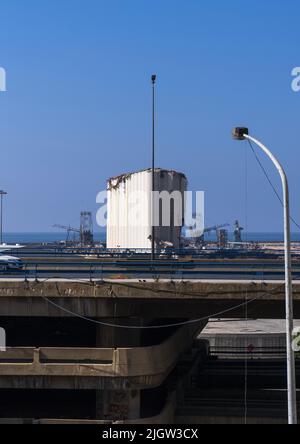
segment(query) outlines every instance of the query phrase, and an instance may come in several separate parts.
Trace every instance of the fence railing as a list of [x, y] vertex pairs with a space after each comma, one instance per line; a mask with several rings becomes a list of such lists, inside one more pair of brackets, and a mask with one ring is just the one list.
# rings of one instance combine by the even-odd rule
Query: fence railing
[[[185, 279], [240, 279], [263, 280], [269, 279], [280, 280], [284, 279], [284, 268], [282, 264], [278, 263], [264, 264], [256, 263], [212, 262], [197, 262], [162, 260], [152, 262], [148, 260], [132, 261], [104, 261], [99, 260], [97, 261], [83, 258], [75, 261], [61, 260], [56, 259], [51, 261], [45, 260], [34, 261], [34, 259], [30, 260], [23, 259], [23, 267], [19, 269], [8, 267], [0, 271], [0, 278], [11, 276], [26, 279], [37, 279], [61, 277], [69, 278], [81, 277], [92, 280], [96, 279], [101, 280], [110, 278], [165, 279], [172, 279], [176, 280]], [[293, 279], [300, 279], [300, 264], [293, 266]]]
[[[76, 255], [93, 255], [100, 258], [120, 258], [124, 257], [128, 258], [141, 257], [151, 257], [151, 249], [109, 249], [101, 247], [87, 247], [41, 246], [32, 247], [26, 246], [18, 250], [11, 250], [14, 256], [18, 256], [22, 257], [26, 256], [53, 256], [64, 257]], [[160, 248], [155, 251], [157, 257], [161, 256], [165, 258], [169, 257], [172, 258], [188, 257], [197, 258], [213, 258], [218, 257], [233, 258], [237, 257], [256, 258], [276, 258], [276, 252], [274, 251], [270, 253], [263, 250], [252, 250], [248, 248], [243, 249], [231, 248], [212, 250], [204, 250], [201, 248], [182, 248], [178, 249], [168, 248]], [[278, 255], [282, 256], [284, 254], [279, 251]]]
[[242, 358], [246, 356], [250, 358], [272, 357], [276, 357], [281, 358], [286, 356], [286, 347], [259, 347], [252, 345], [241, 347], [227, 347], [209, 346], [209, 356], [214, 357], [231, 357]]

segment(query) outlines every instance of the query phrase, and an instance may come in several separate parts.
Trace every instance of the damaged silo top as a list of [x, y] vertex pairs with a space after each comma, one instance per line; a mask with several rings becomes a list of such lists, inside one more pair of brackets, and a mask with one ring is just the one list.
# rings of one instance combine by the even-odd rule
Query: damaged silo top
[[[152, 173], [152, 169], [144, 169], [146, 170], [142, 170], [134, 172], [121, 174], [121, 175], [110, 178], [107, 182], [107, 189], [109, 190], [118, 189], [121, 184], [125, 184], [128, 180], [130, 180], [132, 176], [137, 175], [135, 174], [147, 173], [151, 174]], [[176, 177], [174, 176], [180, 177], [187, 182], [187, 178], [185, 174], [174, 170], [170, 170], [159, 168], [155, 168], [154, 172], [155, 172], [156, 177], [158, 174], [162, 178], [166, 175], [168, 175], [170, 179]]]

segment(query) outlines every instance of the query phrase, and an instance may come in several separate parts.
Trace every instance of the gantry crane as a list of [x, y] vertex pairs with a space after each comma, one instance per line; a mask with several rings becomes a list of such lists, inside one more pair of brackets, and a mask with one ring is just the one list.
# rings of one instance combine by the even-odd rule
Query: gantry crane
[[[217, 233], [222, 229], [230, 226], [230, 224], [226, 223], [225, 224], [217, 225], [210, 227], [206, 228], [197, 235], [193, 237], [194, 241], [192, 242], [197, 246], [203, 246], [204, 242], [205, 244], [205, 238], [204, 240], [205, 234], [210, 234], [211, 232], [215, 232]], [[190, 230], [193, 230], [193, 227], [189, 227]]]
[[242, 241], [242, 232], [244, 229], [245, 228], [241, 227], [238, 220], [236, 220], [234, 224], [235, 229], [234, 230], [234, 238], [236, 243], [241, 243]]
[[67, 237], [66, 242], [68, 245], [70, 238], [70, 233], [77, 233], [79, 236], [80, 243], [82, 247], [93, 246], [94, 244], [93, 227], [92, 216], [92, 212], [81, 212], [80, 223], [80, 229], [69, 226], [61, 225], [57, 224], [52, 227], [62, 229], [67, 231]]
[[64, 230], [68, 231], [67, 232], [66, 245], [67, 243], [67, 246], [70, 241], [70, 234], [73, 233], [75, 234], [76, 233], [80, 235], [81, 234], [81, 230], [76, 228], [70, 227], [72, 226], [66, 226], [57, 224], [52, 226], [54, 227], [52, 228], [58, 228]]

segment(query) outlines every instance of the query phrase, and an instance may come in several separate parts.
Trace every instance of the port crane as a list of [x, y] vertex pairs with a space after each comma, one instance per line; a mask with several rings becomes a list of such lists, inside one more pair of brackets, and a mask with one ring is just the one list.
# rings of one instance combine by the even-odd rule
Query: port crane
[[66, 231], [67, 233], [66, 243], [67, 245], [70, 241], [70, 237], [71, 233], [74, 233], [74, 242], [75, 240], [75, 233], [79, 234], [79, 235], [81, 234], [81, 230], [76, 228], [70, 227], [72, 226], [67, 226], [56, 224], [52, 226], [54, 227], [52, 228], [58, 228]]
[[[204, 234], [210, 234], [213, 232], [217, 232], [218, 234], [219, 230], [220, 230], [230, 226], [230, 224], [226, 223], [224, 224], [216, 225], [214, 226], [205, 228], [202, 232], [195, 236], [194, 235], [194, 239], [193, 243], [198, 247], [199, 246], [203, 246], [205, 242], [204, 236], [206, 235]], [[193, 227], [189, 227], [190, 230], [193, 230]]]
[[75, 242], [75, 234], [79, 235], [81, 246], [92, 246], [94, 243], [93, 228], [92, 217], [92, 213], [84, 211], [85, 212], [81, 212], [80, 219], [81, 223], [80, 224], [80, 228], [75, 228], [70, 226], [61, 225], [57, 224], [52, 227], [62, 229], [67, 231], [67, 235], [66, 244], [68, 244], [70, 240], [71, 233], [74, 233], [74, 244]]
[[197, 239], [196, 240], [196, 245], [203, 245], [205, 242], [205, 234], [211, 234], [212, 232], [216, 232], [218, 235], [221, 231], [221, 230], [225, 228], [230, 226], [230, 224], [226, 223], [224, 224], [218, 225], [212, 226], [214, 227], [205, 228], [202, 235]]
[[226, 223], [227, 224], [217, 225], [209, 228], [205, 228], [204, 230], [204, 234], [209, 233], [207, 234], [211, 234], [211, 232], [215, 232], [219, 231], [219, 230], [230, 226], [230, 224]]
[[244, 229], [245, 228], [241, 227], [238, 220], [236, 220], [234, 224], [234, 238], [236, 243], [241, 243], [242, 241], [242, 232]]

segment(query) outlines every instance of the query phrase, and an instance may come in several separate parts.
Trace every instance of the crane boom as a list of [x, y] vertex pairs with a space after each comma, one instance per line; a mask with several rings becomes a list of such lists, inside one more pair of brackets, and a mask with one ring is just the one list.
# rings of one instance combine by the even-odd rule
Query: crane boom
[[57, 225], [53, 225], [53, 228], [57, 228], [65, 230], [69, 232], [81, 233], [81, 230], [79, 229], [74, 228], [70, 226], [66, 226], [55, 224]]
[[206, 228], [204, 229], [204, 233], [209, 233], [213, 231], [217, 231], [223, 228], [229, 227], [231, 225], [227, 223], [225, 224], [219, 225], [213, 226], [215, 227]]

